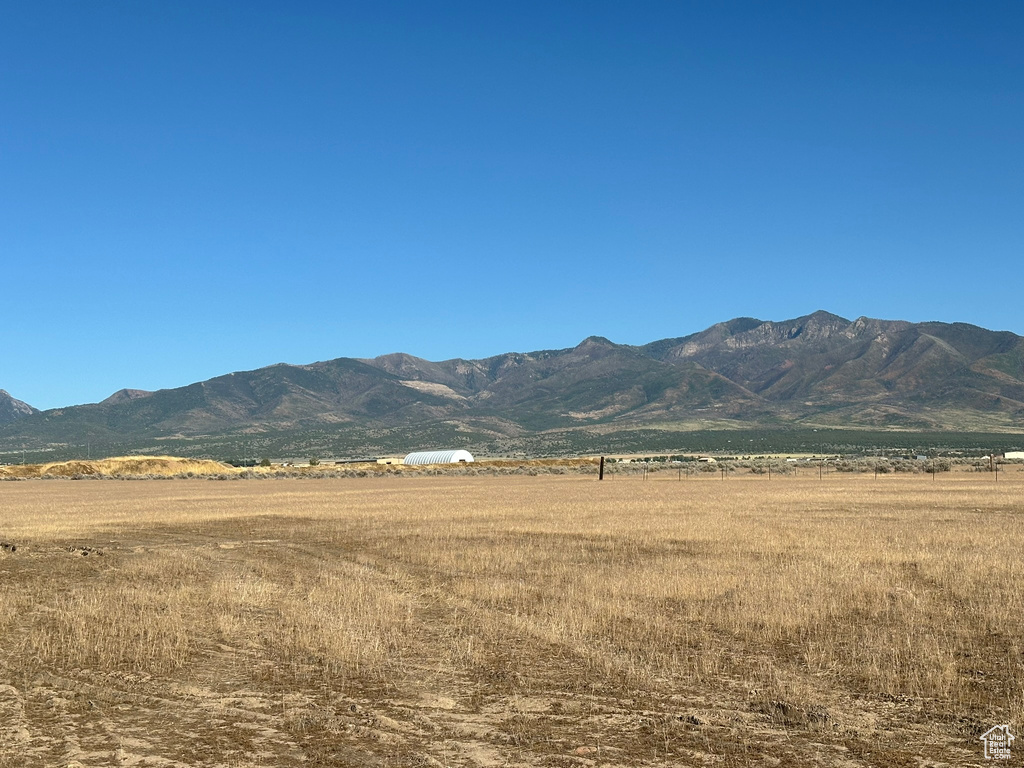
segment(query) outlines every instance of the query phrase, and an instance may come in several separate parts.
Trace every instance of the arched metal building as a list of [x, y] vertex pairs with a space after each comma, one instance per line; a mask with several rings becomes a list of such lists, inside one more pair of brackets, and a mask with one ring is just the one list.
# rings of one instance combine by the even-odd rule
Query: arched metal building
[[403, 464], [410, 465], [441, 464], [467, 462], [474, 462], [473, 456], [467, 450], [441, 450], [435, 451], [414, 452], [405, 456]]

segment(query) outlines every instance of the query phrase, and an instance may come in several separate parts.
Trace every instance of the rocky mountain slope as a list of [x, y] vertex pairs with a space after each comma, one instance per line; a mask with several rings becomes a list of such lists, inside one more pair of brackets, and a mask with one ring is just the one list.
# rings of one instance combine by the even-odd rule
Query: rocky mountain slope
[[0, 389], [0, 426], [6, 425], [25, 417], [38, 412], [35, 408], [11, 396], [7, 391]]

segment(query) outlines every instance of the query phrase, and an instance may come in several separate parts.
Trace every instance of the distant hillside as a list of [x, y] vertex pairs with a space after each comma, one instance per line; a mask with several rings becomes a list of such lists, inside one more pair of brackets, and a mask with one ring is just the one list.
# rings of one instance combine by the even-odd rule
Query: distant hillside
[[23, 402], [12, 397], [7, 391], [0, 389], [0, 426], [6, 425], [14, 422], [20, 419], [38, 412], [36, 409]]
[[780, 323], [740, 317], [685, 337], [669, 338], [634, 348], [594, 336], [569, 349], [504, 354], [480, 360], [428, 361], [402, 353], [364, 360], [343, 358], [306, 365], [279, 365], [226, 375], [180, 388], [153, 392], [124, 390], [97, 404], [21, 414], [0, 426], [0, 450], [91, 444], [153, 450], [173, 443], [176, 451], [212, 450], [220, 444], [265, 451], [308, 450], [308, 446], [327, 445], [359, 455], [437, 445], [555, 451], [598, 441], [603, 434], [747, 428], [909, 429], [923, 431], [1024, 432], [1024, 339], [1009, 332], [996, 332], [965, 324], [915, 323], [860, 318], [852, 321], [822, 311]]

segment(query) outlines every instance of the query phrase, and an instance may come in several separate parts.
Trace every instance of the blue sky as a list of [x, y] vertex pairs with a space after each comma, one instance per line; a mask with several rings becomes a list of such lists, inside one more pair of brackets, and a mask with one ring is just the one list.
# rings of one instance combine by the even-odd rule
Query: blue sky
[[41, 409], [100, 400], [122, 386], [157, 390], [262, 365], [404, 351], [433, 360], [572, 346], [592, 333], [634, 344], [694, 332], [737, 315], [781, 320], [824, 309], [849, 317], [961, 321], [1024, 334], [1021, 258], [1024, 247], [1024, 4], [1018, 2], [792, 3], [414, 2], [0, 2], [0, 323], [0, 387]]

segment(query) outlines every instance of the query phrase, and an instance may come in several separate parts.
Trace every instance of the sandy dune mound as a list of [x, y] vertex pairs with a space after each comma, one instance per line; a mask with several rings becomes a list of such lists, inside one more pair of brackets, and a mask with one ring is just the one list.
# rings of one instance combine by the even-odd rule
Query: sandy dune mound
[[66, 477], [85, 475], [151, 475], [170, 476], [191, 472], [198, 475], [217, 474], [238, 471], [233, 467], [211, 460], [190, 459], [167, 456], [129, 456], [111, 458], [93, 461], [76, 461], [58, 462], [33, 465], [19, 465], [0, 467], [0, 477], [17, 477], [30, 478], [47, 476]]

